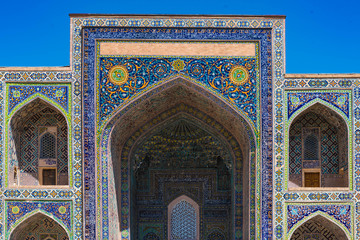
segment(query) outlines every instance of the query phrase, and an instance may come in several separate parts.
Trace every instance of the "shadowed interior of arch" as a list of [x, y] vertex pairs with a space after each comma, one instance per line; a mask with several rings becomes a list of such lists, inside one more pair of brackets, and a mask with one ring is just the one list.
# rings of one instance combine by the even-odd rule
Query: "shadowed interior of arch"
[[66, 119], [60, 111], [50, 104], [39, 98], [37, 98], [27, 104], [17, 111], [12, 117], [9, 125], [8, 140], [8, 150], [8, 186], [43, 185], [68, 185], [68, 128]]
[[[239, 116], [222, 107], [202, 93], [196, 91], [197, 87], [190, 88], [180, 82], [156, 93], [149, 98], [139, 98], [137, 105], [124, 114], [119, 114], [111, 132], [109, 149], [111, 157], [109, 180], [109, 200], [112, 204], [109, 209], [110, 221], [109, 225], [115, 227], [109, 230], [111, 235], [116, 237], [129, 232], [132, 237], [140, 235], [157, 236], [161, 239], [165, 239], [167, 235], [166, 218], [166, 208], [170, 200], [183, 194], [187, 194], [203, 207], [205, 216], [209, 221], [216, 220], [211, 224], [204, 224], [200, 227], [201, 235], [200, 239], [215, 235], [229, 236], [235, 224], [234, 217], [239, 219], [236, 226], [242, 232], [243, 236], [248, 236], [250, 208], [249, 207], [250, 195], [248, 182], [250, 177], [249, 163], [255, 149], [253, 139], [249, 137], [251, 131], [246, 122]], [[235, 200], [233, 195], [236, 184], [236, 202], [236, 216], [233, 209]], [[235, 164], [237, 173], [236, 181], [234, 176]], [[211, 192], [213, 196], [205, 195], [204, 192]], [[214, 233], [208, 231], [216, 229]], [[130, 198], [128, 202], [123, 201]]]
[[294, 119], [290, 126], [289, 135], [289, 188], [304, 187], [348, 187], [348, 167], [349, 163], [348, 150], [348, 130], [345, 120], [336, 112], [320, 103], [317, 103], [307, 109]]
[[23, 221], [13, 230], [11, 235], [9, 239], [11, 240], [28, 239], [51, 240], [59, 240], [57, 239], [66, 240], [70, 239], [68, 235], [63, 227], [53, 219], [41, 213], [36, 213]]
[[312, 240], [310, 239], [326, 240], [331, 239], [344, 240], [348, 239], [345, 232], [337, 225], [328, 219], [320, 215], [318, 215], [305, 222], [296, 229], [293, 233], [290, 240], [302, 240], [307, 239]]

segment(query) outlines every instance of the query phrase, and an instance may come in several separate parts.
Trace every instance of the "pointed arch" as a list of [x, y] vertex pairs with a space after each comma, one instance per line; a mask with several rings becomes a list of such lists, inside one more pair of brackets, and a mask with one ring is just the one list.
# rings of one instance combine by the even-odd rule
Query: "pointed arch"
[[[236, 180], [246, 183], [240, 187], [232, 180], [232, 189], [237, 189], [249, 199], [240, 201], [248, 206], [236, 213], [247, 216], [245, 221], [237, 221], [233, 220], [232, 224], [236, 231], [243, 231], [244, 236], [249, 235], [250, 223], [255, 224], [255, 211], [250, 211], [250, 206], [255, 206], [255, 197], [250, 194], [250, 189], [255, 188], [255, 162], [257, 157], [257, 131], [244, 117], [241, 113], [212, 93], [198, 85], [183, 79], [176, 78], [168, 83], [161, 84], [138, 97], [115, 111], [107, 121], [101, 124], [101, 146], [96, 156], [102, 156], [96, 163], [96, 168], [101, 177], [103, 182], [111, 181], [109, 188], [105, 185], [98, 185], [98, 190], [104, 193], [113, 192], [112, 188], [122, 190], [117, 192], [116, 196], [111, 196], [107, 194], [102, 194], [101, 202], [109, 202], [109, 197], [117, 203], [117, 207], [109, 210], [112, 216], [116, 215], [120, 219], [127, 219], [127, 221], [119, 220], [117, 224], [111, 224], [111, 226], [119, 225], [118, 235], [124, 234], [132, 236], [130, 222], [131, 211], [130, 204], [122, 203], [123, 199], [130, 199], [131, 182], [121, 177], [131, 173], [130, 165], [128, 161], [130, 152], [138, 138], [160, 123], [158, 121], [166, 111], [170, 112], [178, 106], [188, 106], [193, 109], [202, 109], [191, 113], [197, 119], [207, 115], [217, 122], [214, 131], [225, 139], [234, 151], [241, 150], [234, 154], [245, 161], [233, 164], [238, 166], [239, 174], [243, 175]], [[103, 219], [104, 226], [108, 226], [109, 217], [103, 214], [97, 216]], [[109, 171], [117, 170], [113, 180], [108, 179]], [[230, 133], [234, 133], [233, 140], [230, 141], [231, 137]], [[119, 226], [126, 222], [128, 226]], [[108, 234], [107, 232], [102, 230], [102, 234]], [[236, 197], [238, 202], [242, 197]], [[211, 126], [204, 120], [205, 125]]]
[[[250, 163], [244, 163], [251, 161], [244, 161], [245, 158], [242, 150], [246, 151], [250, 151], [250, 146], [246, 149], [239, 146], [237, 140], [218, 122], [199, 110], [184, 104], [180, 104], [172, 108], [160, 113], [153, 119], [149, 121], [129, 137], [121, 149], [124, 149], [122, 153], [112, 159], [112, 163], [117, 172], [128, 172], [125, 177], [118, 174], [115, 178], [119, 178], [114, 183], [118, 185], [117, 189], [122, 189], [121, 194], [128, 196], [126, 199], [134, 197], [129, 184], [124, 185], [123, 182], [131, 182], [132, 186], [135, 186], [134, 179], [129, 179], [135, 167], [139, 166], [138, 164], [134, 165], [133, 156], [134, 151], [144, 145], [144, 140], [147, 140], [162, 129], [166, 129], [179, 121], [189, 121], [193, 127], [187, 127], [187, 129], [195, 127], [207, 132], [208, 134], [219, 138], [219, 141], [224, 143], [227, 150], [225, 152], [230, 153], [231, 157], [230, 164], [232, 167], [227, 171], [230, 171], [229, 179], [225, 179], [227, 175], [224, 171], [226, 168], [224, 163], [220, 160], [217, 166], [220, 167], [225, 181], [229, 183], [230, 189], [227, 191], [234, 191], [229, 197], [229, 201], [235, 201], [235, 196], [238, 200], [236, 206], [237, 212], [230, 210], [225, 210], [229, 213], [225, 220], [231, 225], [228, 229], [232, 229], [236, 218], [246, 219], [242, 222], [238, 222], [238, 226], [242, 231], [249, 222], [248, 217], [243, 218], [245, 211], [249, 208], [248, 201], [238, 201], [245, 196], [249, 196], [249, 191], [246, 186], [250, 176], [246, 176], [250, 171], [246, 165]], [[120, 209], [128, 208], [119, 201], [118, 206], [119, 216], [132, 218], [127, 209], [125, 214]], [[134, 226], [121, 226], [122, 232], [129, 228], [135, 229]], [[114, 150], [119, 149], [119, 144], [115, 141], [116, 145], [112, 145]], [[115, 131], [113, 136], [123, 136]], [[122, 199], [122, 195], [118, 195], [116, 199]], [[129, 219], [129, 223], [139, 222]], [[141, 173], [140, 176], [147, 176], [147, 173]], [[116, 151], [113, 151], [112, 156], [116, 156]], [[243, 187], [248, 194], [244, 194]], [[230, 207], [230, 202], [225, 206]], [[195, 173], [200, 174], [200, 170]], [[144, 183], [140, 186], [146, 186]], [[171, 165], [175, 167], [179, 165]], [[103, 156], [106, 154], [100, 154]]]
[[335, 234], [339, 234], [336, 236], [340, 236], [336, 239], [344, 239], [344, 240], [348, 239], [352, 239], [351, 234], [347, 228], [341, 223], [333, 217], [326, 213], [321, 211], [317, 211], [304, 218], [294, 225], [289, 231], [287, 235], [288, 237], [287, 239], [293, 240], [294, 234], [298, 229], [306, 223], [312, 221], [322, 225], [324, 227], [330, 226], [335, 232], [332, 233]]
[[313, 107], [317, 104], [321, 105], [330, 110], [345, 122], [349, 132], [351, 125], [347, 121], [349, 118], [341, 111], [337, 109], [334, 105], [323, 100], [319, 98], [315, 98], [307, 103], [305, 105], [293, 112], [291, 116], [288, 120], [288, 124], [289, 126], [293, 123], [296, 118]]
[[[41, 100], [48, 104], [59, 111], [60, 112], [65, 116], [69, 115], [68, 114], [66, 110], [59, 104], [50, 98], [40, 93], [37, 93], [29, 97], [16, 106], [15, 108], [10, 111], [12, 112], [8, 112], [9, 119], [8, 122], [10, 122], [13, 116], [17, 114], [16, 113], [20, 111], [29, 104], [30, 104], [35, 101], [40, 100]], [[66, 123], [69, 125], [69, 122]]]
[[248, 118], [247, 114], [243, 110], [238, 108], [230, 102], [225, 99], [215, 92], [206, 88], [200, 83], [195, 80], [179, 75], [175, 75], [170, 78], [160, 82], [155, 86], [150, 86], [139, 93], [134, 95], [132, 98], [127, 101], [127, 103], [117, 107], [105, 120], [101, 122], [102, 128], [107, 125], [113, 125], [113, 121], [117, 121], [117, 118], [133, 106], [138, 104], [142, 101], [153, 98], [156, 95], [162, 92], [166, 92], [167, 90], [178, 86], [182, 86], [184, 88], [191, 89], [191, 92], [198, 93], [211, 101], [216, 103], [218, 106], [222, 106], [227, 109], [235, 115], [239, 115], [244, 122], [244, 124], [248, 126], [253, 135], [257, 135], [257, 130], [255, 125], [253, 121]]
[[[22, 185], [21, 178], [25, 179], [26, 185], [37, 185], [41, 184], [42, 174], [43, 170], [51, 175], [55, 175], [57, 185], [68, 185], [70, 180], [69, 178], [71, 170], [71, 166], [69, 166], [71, 153], [71, 148], [69, 138], [71, 135], [71, 125], [69, 121], [69, 117], [63, 108], [47, 97], [41, 94], [37, 93], [27, 99], [12, 110], [6, 123], [6, 152], [8, 166], [7, 171], [6, 186], [13, 186]], [[40, 162], [40, 141], [39, 136], [46, 132], [50, 132], [57, 140], [55, 145], [56, 157], [48, 160], [44, 163]]]
[[[185, 195], [181, 195], [172, 201], [168, 206], [168, 239], [171, 240], [174, 233], [173, 230], [176, 229], [180, 234], [184, 234], [186, 232], [196, 238], [191, 240], [200, 240], [200, 220], [199, 216], [200, 212], [199, 205], [192, 199]], [[183, 222], [189, 223], [189, 225], [184, 226]], [[193, 224], [196, 226], [188, 226]]]
[[39, 225], [42, 220], [47, 218], [52, 220], [56, 224], [57, 228], [56, 227], [49, 233], [53, 233], [57, 232], [53, 230], [55, 230], [59, 231], [59, 235], [60, 234], [68, 239], [70, 239], [70, 231], [62, 221], [50, 213], [44, 211], [40, 209], [37, 209], [27, 214], [20, 219], [15, 222], [8, 230], [8, 236], [10, 240], [22, 239], [21, 237], [24, 232], [30, 233], [29, 232], [29, 231], [34, 228], [31, 228], [32, 224], [36, 224]]
[[[351, 150], [352, 138], [352, 127], [346, 115], [331, 104], [321, 99], [316, 98], [305, 105], [292, 114], [286, 125], [285, 134], [286, 156], [288, 156], [288, 161], [286, 161], [287, 175], [288, 181], [286, 181], [287, 188], [294, 189], [301, 187], [331, 187], [348, 188], [352, 189], [352, 175], [348, 173], [352, 172], [352, 154]], [[315, 139], [317, 139], [318, 143], [314, 143]], [[310, 159], [312, 155], [316, 158]], [[310, 142], [312, 144], [305, 144]]]

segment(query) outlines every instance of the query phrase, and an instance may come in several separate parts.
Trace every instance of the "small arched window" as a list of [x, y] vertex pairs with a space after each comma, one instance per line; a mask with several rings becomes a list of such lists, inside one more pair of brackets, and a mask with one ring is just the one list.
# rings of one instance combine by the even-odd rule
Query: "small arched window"
[[168, 209], [168, 233], [169, 231], [168, 238], [170, 240], [181, 240], [185, 239], [190, 240], [199, 240], [199, 207], [197, 203], [191, 199], [186, 196], [181, 196], [170, 203]]
[[56, 139], [54, 135], [48, 132], [41, 136], [40, 143], [40, 158], [43, 159], [55, 159], [56, 157]]
[[303, 148], [304, 159], [302, 160], [319, 160], [320, 139], [319, 132], [319, 128], [303, 128], [304, 142], [303, 141], [304, 149]]

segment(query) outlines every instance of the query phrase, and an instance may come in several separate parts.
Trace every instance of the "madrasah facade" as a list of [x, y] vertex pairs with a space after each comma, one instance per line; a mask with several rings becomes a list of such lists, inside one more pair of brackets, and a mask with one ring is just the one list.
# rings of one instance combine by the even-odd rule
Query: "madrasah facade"
[[71, 239], [125, 239], [156, 240], [171, 239], [204, 240], [251, 239], [289, 239], [293, 240], [314, 239], [360, 239], [360, 116], [360, 74], [285, 74], [285, 16], [97, 15], [71, 14], [70, 67], [0, 67], [0, 127], [1, 131], [0, 160], [0, 239], [66, 240]]

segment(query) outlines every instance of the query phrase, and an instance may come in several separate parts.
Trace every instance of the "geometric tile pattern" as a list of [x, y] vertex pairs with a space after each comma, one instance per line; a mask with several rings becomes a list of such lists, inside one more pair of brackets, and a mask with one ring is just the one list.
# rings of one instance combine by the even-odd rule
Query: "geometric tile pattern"
[[339, 161], [338, 144], [335, 127], [331, 125], [321, 116], [317, 114], [310, 112], [301, 117], [292, 123], [290, 130], [289, 145], [289, 174], [301, 174], [302, 170], [302, 140], [302, 129], [309, 127], [320, 127], [321, 145], [321, 170], [322, 174], [337, 174], [339, 170]]
[[295, 133], [291, 133], [290, 137], [289, 138], [289, 174], [301, 174], [302, 172], [302, 145], [301, 136], [297, 135], [291, 135]]
[[317, 221], [313, 221], [309, 220], [311, 221], [306, 222], [297, 229], [293, 234], [291, 238], [291, 240], [298, 240], [311, 239], [328, 240], [332, 240], [337, 239], [336, 235], [330, 230], [326, 228], [322, 225], [316, 222]]
[[53, 149], [57, 149], [57, 169], [58, 173], [67, 173], [68, 169], [67, 130], [67, 123], [64, 117], [61, 113], [57, 112], [50, 108], [45, 108], [31, 116], [26, 122], [26, 124], [24, 127], [25, 131], [21, 134], [20, 138], [21, 152], [21, 157], [19, 163], [19, 167], [23, 172], [32, 173], [38, 173], [38, 164], [39, 142], [39, 126], [56, 126], [57, 130], [57, 147]]
[[69, 68], [69, 70], [61, 71], [50, 71], [52, 70], [46, 71], [27, 71], [25, 70], [16, 72], [14, 71], [9, 72], [1, 73], [0, 78], [1, 80], [6, 81], [12, 81], [23, 82], [27, 81], [32, 82], [45, 82], [49, 85], [48, 86], [52, 84], [51, 82], [68, 82], [72, 80], [72, 73], [71, 73]]
[[196, 238], [197, 233], [196, 233], [198, 228], [196, 225], [196, 220], [198, 216], [196, 216], [196, 213], [194, 208], [191, 204], [184, 200], [183, 200], [176, 204], [171, 213], [171, 218], [170, 222], [171, 226], [170, 228], [171, 234], [171, 239], [184, 239], [195, 240]]

